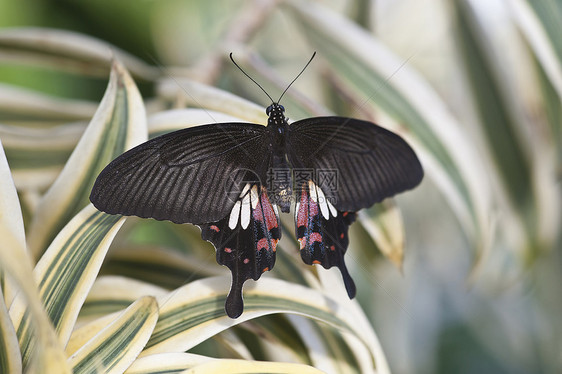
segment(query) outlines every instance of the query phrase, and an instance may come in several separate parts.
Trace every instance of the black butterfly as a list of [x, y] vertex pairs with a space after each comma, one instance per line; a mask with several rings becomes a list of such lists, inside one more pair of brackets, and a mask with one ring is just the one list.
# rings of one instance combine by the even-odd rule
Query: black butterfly
[[183, 129], [154, 138], [126, 152], [115, 159], [99, 174], [89, 198], [97, 209], [112, 214], [133, 215], [146, 218], [199, 225], [203, 239], [214, 244], [218, 263], [226, 266], [232, 271], [232, 285], [224, 307], [230, 318], [237, 318], [243, 311], [242, 288], [245, 281], [251, 278], [255, 280], [274, 266], [276, 246], [281, 237], [281, 231], [278, 208], [287, 214], [294, 199], [295, 229], [303, 261], [307, 264], [320, 264], [326, 269], [336, 266], [340, 269], [348, 295], [353, 298], [356, 292], [355, 285], [345, 266], [344, 255], [348, 246], [347, 228], [355, 219], [355, 212], [419, 184], [423, 176], [423, 169], [415, 153], [401, 137], [370, 122], [345, 117], [315, 117], [288, 124], [280, 99], [266, 109], [268, 126], [246, 123], [218, 123]]

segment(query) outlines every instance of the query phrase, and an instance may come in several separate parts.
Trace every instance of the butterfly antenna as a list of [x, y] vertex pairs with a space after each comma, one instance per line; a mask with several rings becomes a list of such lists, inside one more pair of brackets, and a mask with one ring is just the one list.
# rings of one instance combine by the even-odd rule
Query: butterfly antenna
[[234, 65], [246, 76], [260, 88], [267, 96], [271, 101], [273, 104], [274, 102], [274, 100], [272, 98], [259, 83], [250, 76], [237, 64], [233, 58], [233, 54], [231, 51], [230, 56], [230, 58]]
[[281, 95], [278, 100], [277, 103], [279, 103], [284, 95], [291, 86], [302, 74], [306, 69], [310, 63], [311, 63], [314, 58], [316, 54], [316, 52], [315, 51], [307, 63], [300, 72], [286, 88]]

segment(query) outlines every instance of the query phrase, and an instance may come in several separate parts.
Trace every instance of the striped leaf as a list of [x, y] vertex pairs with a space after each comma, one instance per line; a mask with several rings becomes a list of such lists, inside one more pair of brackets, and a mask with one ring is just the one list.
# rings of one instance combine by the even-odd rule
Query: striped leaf
[[[48, 314], [54, 326], [60, 341], [66, 343], [69, 338], [78, 314], [87, 294], [97, 275], [110, 244], [125, 219], [118, 216], [111, 216], [96, 210], [92, 205], [88, 205], [72, 220], [68, 223], [51, 244], [36, 266], [34, 274], [39, 283], [39, 293]], [[20, 298], [14, 302], [11, 313], [20, 341], [24, 362], [29, 359], [30, 350], [33, 346], [34, 337], [31, 328], [31, 321], [25, 306]]]
[[[313, 366], [327, 373], [345, 373], [350, 372], [373, 373], [375, 369], [368, 350], [356, 339], [329, 328], [324, 325], [298, 315], [292, 315], [288, 317], [308, 349]], [[386, 364], [378, 362], [377, 373], [381, 374], [390, 372]]]
[[8, 310], [5, 304], [2, 291], [0, 289], [0, 372], [5, 373], [11, 373], [15, 374], [22, 373], [22, 363], [21, 354], [16, 333], [8, 312]]
[[160, 97], [173, 102], [180, 102], [183, 106], [190, 105], [208, 111], [209, 117], [202, 123], [210, 123], [219, 122], [212, 117], [212, 111], [216, 111], [251, 122], [264, 124], [268, 123], [264, 108], [240, 97], [226, 91], [210, 86], [205, 85], [188, 79], [175, 77], [171, 78], [163, 79], [159, 82], [158, 91]]
[[22, 27], [20, 28], [3, 28], [0, 33], [0, 51], [8, 52], [12, 61], [17, 61], [64, 70], [66, 72], [77, 72], [82, 74], [86, 73], [91, 75], [106, 76], [110, 62], [114, 58], [123, 61], [128, 70], [132, 71], [135, 75], [150, 79], [159, 75], [157, 70], [138, 59], [112, 45], [92, 37], [70, 31], [33, 27]]
[[403, 222], [401, 214], [394, 200], [387, 199], [382, 202], [368, 209], [363, 210], [358, 213], [359, 220], [376, 244], [379, 249], [397, 268], [401, 270], [403, 262], [405, 241], [405, 236]]
[[309, 366], [298, 364], [271, 362], [250, 361], [227, 359], [223, 359], [219, 360], [215, 360], [198, 365], [188, 370], [184, 371], [185, 374], [208, 373], [241, 374], [249, 374], [254, 373], [259, 374], [263, 373], [282, 374], [321, 374], [322, 371]]
[[85, 344], [70, 357], [68, 361], [73, 370], [73, 374], [86, 373], [123, 373], [132, 363], [146, 344], [158, 319], [158, 306], [154, 297], [146, 296], [137, 301], [124, 311], [112, 322]]
[[550, 247], [559, 229], [557, 223], [559, 214], [551, 206], [557, 206], [558, 196], [555, 185], [553, 160], [544, 142], [537, 142], [532, 132], [536, 130], [529, 125], [526, 114], [522, 110], [526, 105], [521, 98], [514, 99], [510, 93], [512, 85], [509, 77], [504, 70], [504, 61], [497, 59], [495, 49], [478, 20], [478, 14], [466, 0], [453, 1], [456, 30], [460, 43], [458, 45], [465, 62], [467, 75], [470, 82], [482, 131], [500, 181], [501, 193], [507, 213], [501, 223], [507, 231], [517, 230], [520, 236], [515, 251], [523, 254], [518, 260], [523, 264], [531, 260], [544, 249]]
[[334, 327], [351, 332], [359, 338], [369, 350], [377, 364], [386, 365], [378, 341], [371, 328], [365, 329], [366, 317], [357, 313], [357, 309], [348, 306], [352, 301], [341, 302], [312, 289], [284, 281], [265, 277], [258, 282], [247, 285], [244, 292], [245, 309], [241, 317], [235, 320], [228, 318], [224, 311], [224, 304], [230, 280], [224, 277], [216, 277], [195, 281], [174, 291], [168, 296], [159, 299], [160, 311], [159, 321], [150, 340], [142, 356], [156, 353], [185, 351], [223, 330], [237, 324], [263, 315], [280, 312], [298, 313], [320, 320]]
[[85, 124], [79, 123], [72, 123], [52, 128], [29, 128], [21, 126], [14, 126], [0, 125], [0, 136], [3, 140], [7, 157], [10, 164], [14, 181], [18, 190], [35, 190], [44, 191], [54, 182], [64, 166], [84, 131]]
[[29, 246], [34, 256], [39, 256], [54, 237], [75, 214], [88, 204], [90, 191], [99, 172], [114, 158], [128, 149], [146, 140], [147, 134], [145, 113], [142, 99], [133, 81], [123, 66], [115, 59], [113, 66], [108, 87], [98, 109], [60, 175], [42, 199], [33, 218], [29, 238]]
[[288, 373], [319, 374], [324, 372], [306, 365], [288, 363], [247, 361], [228, 359], [217, 359], [186, 353], [166, 353], [146, 356], [137, 359], [129, 368], [125, 373], [130, 374], [185, 373], [223, 373], [227, 374], [244, 373], [277, 373], [275, 374]]
[[3, 123], [7, 123], [15, 125], [28, 125], [38, 123], [42, 125], [54, 125], [59, 124], [64, 121], [71, 121], [88, 120], [95, 113], [96, 107], [95, 103], [85, 101], [81, 100], [56, 98], [51, 96], [19, 87], [6, 84], [0, 84], [0, 119]]
[[[143, 296], [148, 295], [156, 297], [164, 296], [169, 291], [150, 283], [121, 276], [99, 276], [92, 287], [81, 309], [78, 323], [85, 324], [93, 320], [124, 309], [135, 301]], [[72, 334], [71, 340], [74, 339], [78, 329], [75, 329]]]
[[[2, 277], [8, 275], [13, 282], [2, 282], [4, 288], [10, 295], [3, 298], [2, 302], [4, 306], [4, 300], [11, 300], [16, 291], [20, 291], [18, 300], [26, 303], [28, 309], [26, 315], [32, 319], [30, 326], [35, 332], [35, 339], [39, 348], [34, 353], [30, 367], [23, 366], [30, 372], [39, 367], [50, 372], [70, 373], [65, 361], [64, 353], [46, 313], [41, 304], [32, 272], [30, 259], [26, 251], [22, 217], [15, 188], [2, 146], [0, 141], [0, 238], [0, 269]], [[2, 335], [6, 339], [0, 348], [3, 355], [8, 355], [11, 359], [7, 361], [2, 360], [2, 365], [10, 366], [16, 371], [22, 367], [21, 358], [19, 347], [14, 346], [12, 330], [17, 332], [17, 324], [12, 322], [19, 313], [15, 300], [10, 307], [10, 317], [12, 321], [7, 320], [2, 312]], [[18, 334], [21, 343], [22, 337]]]

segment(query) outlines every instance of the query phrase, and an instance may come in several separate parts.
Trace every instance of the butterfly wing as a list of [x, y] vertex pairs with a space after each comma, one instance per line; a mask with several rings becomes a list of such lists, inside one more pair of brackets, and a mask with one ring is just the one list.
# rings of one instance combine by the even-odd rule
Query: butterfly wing
[[235, 203], [245, 180], [258, 180], [266, 177], [270, 152], [264, 139], [265, 127], [256, 124], [240, 123], [226, 123], [193, 127], [166, 134], [148, 141], [126, 152], [115, 159], [99, 174], [89, 198], [97, 209], [111, 214], [134, 215], [141, 217], [172, 221], [176, 223], [192, 223], [196, 224], [216, 221], [228, 214]]
[[[290, 125], [288, 135], [288, 159], [294, 169], [312, 169], [316, 174], [316, 182], [339, 211], [355, 211], [372, 205], [398, 193], [412, 188], [419, 184], [423, 176], [423, 169], [413, 150], [401, 137], [372, 123], [355, 119], [339, 117], [316, 117], [295, 122]], [[330, 171], [328, 175], [336, 179], [323, 179], [321, 174]]]
[[243, 308], [242, 291], [243, 283], [250, 278], [256, 280], [260, 278], [261, 274], [274, 268], [276, 246], [281, 237], [280, 221], [276, 206], [271, 203], [267, 195], [267, 190], [258, 183], [247, 183], [243, 189], [234, 205], [226, 217], [216, 222], [201, 224], [202, 238], [213, 243], [216, 249], [217, 262], [228, 267], [232, 274], [232, 286], [226, 301], [225, 309], [229, 317], [236, 318], [241, 315]]
[[320, 264], [327, 269], [336, 266], [340, 269], [348, 295], [352, 299], [356, 293], [356, 287], [345, 265], [344, 256], [349, 243], [348, 234], [348, 228], [355, 219], [355, 212], [343, 212], [336, 209], [325, 196], [321, 188], [311, 180], [303, 183], [298, 190], [299, 194], [295, 209], [295, 232], [300, 245], [301, 257], [306, 264]]

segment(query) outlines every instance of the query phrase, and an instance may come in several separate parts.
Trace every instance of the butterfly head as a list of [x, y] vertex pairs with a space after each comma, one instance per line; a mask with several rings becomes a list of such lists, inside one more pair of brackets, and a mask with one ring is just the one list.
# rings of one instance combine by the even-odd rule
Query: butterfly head
[[268, 125], [275, 125], [279, 126], [283, 125], [286, 121], [285, 115], [284, 114], [285, 108], [281, 105], [277, 103], [272, 103], [271, 105], [266, 108], [266, 113], [269, 117], [268, 121]]
[[277, 103], [272, 103], [271, 105], [266, 108], [266, 113], [269, 117], [271, 113], [275, 111], [279, 111], [283, 114], [285, 110], [284, 106]]

